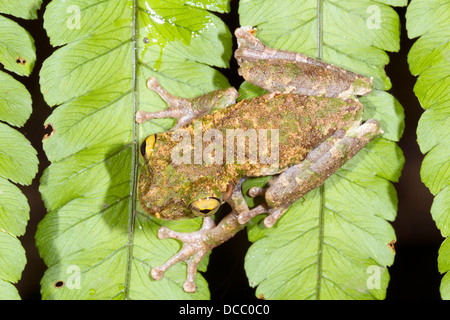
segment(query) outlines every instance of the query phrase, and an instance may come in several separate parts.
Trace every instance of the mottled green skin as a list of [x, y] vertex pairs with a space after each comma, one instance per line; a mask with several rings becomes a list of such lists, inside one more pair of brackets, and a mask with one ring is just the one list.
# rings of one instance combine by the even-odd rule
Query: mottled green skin
[[[135, 115], [139, 124], [148, 119], [174, 117], [178, 119], [176, 127], [184, 130], [159, 134], [152, 154], [147, 152], [138, 187], [140, 202], [145, 211], [159, 218], [168, 219], [188, 218], [193, 216], [188, 208], [192, 201], [212, 196], [223, 199], [231, 206], [231, 212], [216, 225], [211, 217], [204, 217], [201, 229], [190, 233], [176, 232], [165, 227], [159, 228], [158, 239], [171, 238], [179, 240], [183, 243], [180, 251], [160, 266], [153, 267], [150, 273], [153, 279], [160, 280], [166, 270], [178, 262], [185, 261], [187, 265], [187, 276], [182, 288], [187, 292], [196, 292], [195, 277], [198, 264], [210, 250], [231, 238], [257, 215], [268, 214], [263, 220], [265, 226], [271, 228], [288, 209], [291, 203], [322, 184], [347, 161], [382, 131], [377, 121], [371, 119], [361, 124], [363, 107], [354, 96], [368, 94], [371, 90], [372, 79], [297, 53], [268, 48], [254, 36], [256, 29], [242, 26], [235, 31], [238, 47], [234, 54], [239, 66], [239, 73], [248, 81], [273, 93], [233, 105], [238, 92], [232, 88], [191, 99], [185, 99], [174, 97], [160, 86], [156, 78], [150, 78], [147, 84], [148, 88], [158, 93], [170, 107], [157, 113], [139, 112]], [[238, 128], [244, 132], [279, 129], [279, 156], [277, 166], [270, 166], [259, 159], [253, 163], [226, 163], [226, 144], [214, 150], [217, 163], [213, 164], [174, 164], [172, 153], [179, 147], [178, 140], [172, 141], [180, 132], [184, 132], [189, 139], [186, 162], [191, 162], [190, 155], [191, 134], [200, 132], [197, 123], [201, 123], [201, 133], [208, 133], [213, 129], [220, 141], [227, 136], [228, 130]], [[265, 188], [251, 188], [247, 194], [251, 197], [263, 196], [264, 200], [250, 209], [243, 195], [242, 184], [246, 177], [257, 177], [271, 175]], [[200, 151], [210, 152], [213, 144], [204, 135], [193, 135], [195, 141], [197, 136], [204, 136], [206, 141], [195, 144]], [[196, 212], [207, 213], [212, 210], [201, 201], [194, 204]], [[248, 161], [253, 153], [248, 153], [245, 157]], [[245, 142], [250, 148], [257, 144]], [[187, 125], [196, 119], [200, 119], [192, 125]], [[230, 153], [236, 158], [236, 149]]]
[[[235, 56], [239, 65], [239, 73], [248, 81], [273, 93], [230, 105], [230, 101], [235, 97], [236, 91], [217, 91], [192, 99], [185, 99], [174, 97], [161, 88], [155, 79], [149, 79], [149, 88], [157, 92], [169, 105], [172, 111], [179, 110], [182, 117], [180, 123], [189, 123], [186, 119], [201, 121], [203, 133], [213, 129], [221, 133], [223, 139], [221, 160], [210, 165], [201, 160], [197, 165], [195, 159], [183, 162], [195, 164], [174, 164], [171, 153], [179, 147], [179, 140], [172, 138], [179, 130], [159, 134], [152, 154], [143, 166], [138, 186], [140, 202], [144, 210], [150, 214], [163, 219], [176, 219], [193, 217], [188, 205], [193, 201], [208, 197], [227, 199], [231, 190], [241, 178], [276, 174], [284, 171], [289, 167], [300, 163], [318, 146], [337, 131], [341, 129], [346, 131], [360, 124], [363, 110], [362, 106], [354, 96], [368, 94], [371, 90], [372, 80], [344, 69], [298, 53], [268, 48], [254, 37], [254, 28], [238, 28], [235, 33], [239, 44]], [[279, 129], [279, 160], [276, 166], [261, 163], [260, 159], [255, 163], [246, 162], [242, 164], [231, 162], [226, 156], [226, 144], [227, 130], [240, 128], [246, 133], [254, 129], [259, 134], [261, 129]], [[178, 124], [179, 129], [189, 133], [193, 141], [188, 145], [199, 146], [202, 151], [209, 150], [211, 142], [206, 139], [199, 145], [195, 143], [194, 124], [182, 126]], [[177, 112], [140, 115], [137, 119], [177, 116]], [[245, 159], [251, 159], [250, 154], [246, 153]], [[234, 150], [234, 160], [238, 151]], [[215, 149], [219, 156], [219, 149]]]
[[[291, 93], [272, 93], [249, 100], [244, 100], [200, 118], [203, 133], [210, 129], [219, 130], [223, 136], [224, 148], [226, 148], [226, 139], [227, 129], [241, 128], [245, 131], [251, 129], [279, 129], [279, 161], [276, 169], [268, 164], [254, 163], [226, 163], [225, 152], [223, 152], [223, 164], [174, 164], [170, 155], [179, 142], [171, 137], [178, 131], [173, 131], [157, 135], [157, 139], [151, 156], [143, 167], [139, 181], [139, 199], [144, 210], [150, 214], [163, 219], [177, 219], [194, 217], [187, 206], [193, 201], [210, 196], [222, 199], [227, 193], [241, 178], [273, 174], [281, 172], [293, 165], [301, 162], [314, 148], [337, 130], [345, 129], [362, 116], [362, 106], [357, 100], [351, 99], [344, 100], [333, 98], [305, 96]], [[178, 129], [188, 131], [194, 138], [194, 124]], [[211, 141], [203, 141], [203, 150], [210, 145]], [[234, 159], [237, 158], [235, 149]], [[249, 159], [247, 153], [245, 159]]]
[[[295, 61], [283, 61], [279, 59], [248, 61], [243, 62], [240, 66], [239, 73], [245, 78], [256, 79], [251, 82], [264, 89], [272, 91], [277, 90], [281, 92], [291, 92], [305, 95], [330, 97], [346, 99], [354, 95], [363, 95], [372, 91], [372, 84], [370, 79], [347, 70], [330, 65], [324, 63], [310, 58], [305, 58], [314, 62], [314, 64]], [[316, 64], [320, 64], [323, 68], [318, 69]]]

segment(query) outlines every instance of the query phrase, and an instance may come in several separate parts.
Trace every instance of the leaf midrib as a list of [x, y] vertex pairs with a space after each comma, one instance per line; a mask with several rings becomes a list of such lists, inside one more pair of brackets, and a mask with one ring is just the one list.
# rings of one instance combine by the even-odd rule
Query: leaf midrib
[[[325, 197], [325, 191], [323, 185], [319, 187], [320, 206], [319, 211], [319, 221], [318, 225], [319, 229], [318, 238], [317, 267], [317, 273], [316, 290], [315, 296], [316, 300], [320, 300], [320, 293], [322, 278], [322, 255], [324, 239], [324, 223]], [[316, 58], [322, 61], [323, 33], [323, 0], [317, 0], [317, 28], [316, 32], [317, 40], [317, 47]]]
[[133, 257], [133, 250], [134, 234], [136, 215], [136, 195], [138, 167], [138, 156], [137, 152], [138, 138], [137, 125], [133, 116], [137, 113], [138, 96], [137, 98], [138, 84], [138, 52], [137, 47], [138, 39], [137, 15], [138, 11], [138, 0], [133, 0], [132, 13], [133, 17], [132, 24], [132, 45], [131, 50], [133, 50], [132, 57], [132, 109], [132, 118], [128, 121], [132, 121], [132, 159], [130, 183], [130, 199], [128, 215], [128, 240], [127, 242], [128, 252], [126, 264], [126, 271], [124, 287], [124, 299], [128, 300], [130, 293], [131, 270]]

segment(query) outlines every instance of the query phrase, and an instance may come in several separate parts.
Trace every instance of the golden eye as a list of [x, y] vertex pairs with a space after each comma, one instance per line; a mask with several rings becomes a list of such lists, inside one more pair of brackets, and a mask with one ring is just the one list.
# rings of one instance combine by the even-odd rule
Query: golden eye
[[141, 154], [145, 160], [149, 160], [152, 154], [154, 145], [155, 145], [156, 139], [156, 135], [152, 135], [148, 137], [147, 137], [141, 145], [141, 149], [140, 147]]
[[207, 198], [198, 200], [191, 203], [189, 207], [192, 212], [196, 215], [201, 217], [205, 217], [210, 216], [217, 212], [217, 211], [220, 207], [221, 203], [219, 199], [213, 197], [209, 197]]

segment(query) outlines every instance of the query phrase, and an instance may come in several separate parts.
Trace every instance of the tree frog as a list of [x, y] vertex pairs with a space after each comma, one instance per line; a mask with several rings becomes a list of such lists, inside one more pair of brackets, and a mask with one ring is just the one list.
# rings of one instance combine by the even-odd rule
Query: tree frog
[[[231, 238], [255, 216], [264, 213], [269, 215], [264, 220], [265, 227], [272, 227], [292, 203], [322, 183], [382, 131], [378, 123], [372, 119], [362, 124], [363, 106], [355, 96], [368, 94], [372, 89], [372, 79], [297, 53], [268, 48], [255, 36], [256, 28], [243, 27], [236, 30], [238, 45], [235, 55], [239, 65], [239, 73], [248, 81], [268, 91], [265, 95], [236, 103], [238, 92], [233, 88], [218, 90], [192, 99], [176, 97], [163, 89], [156, 78], [150, 78], [147, 83], [148, 88], [156, 92], [169, 105], [167, 109], [157, 112], [137, 111], [136, 118], [138, 124], [150, 119], [171, 117], [177, 119], [175, 126], [168, 132], [150, 136], [146, 141], [143, 153], [145, 162], [141, 170], [138, 186], [139, 200], [143, 210], [159, 219], [168, 220], [203, 216], [203, 224], [200, 230], [190, 233], [180, 233], [161, 226], [158, 232], [159, 239], [174, 238], [183, 242], [183, 248], [163, 265], [151, 268], [151, 276], [156, 280], [161, 279], [165, 271], [171, 266], [184, 260], [187, 264], [187, 276], [183, 288], [186, 292], [196, 292], [195, 277], [198, 264], [210, 250]], [[247, 177], [272, 176], [265, 188], [252, 188], [249, 192], [250, 197], [261, 197], [263, 202], [250, 210], [240, 188]], [[224, 202], [228, 202], [233, 210], [216, 225], [212, 217]], [[241, 137], [241, 150], [236, 143]], [[254, 148], [258, 143], [266, 148]]]

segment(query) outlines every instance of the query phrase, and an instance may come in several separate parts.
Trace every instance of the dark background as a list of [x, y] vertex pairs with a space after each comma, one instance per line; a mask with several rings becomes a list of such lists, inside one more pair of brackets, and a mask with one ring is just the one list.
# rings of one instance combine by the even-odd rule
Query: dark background
[[[416, 142], [416, 131], [418, 120], [423, 111], [413, 92], [413, 87], [416, 79], [410, 74], [407, 62], [407, 55], [414, 41], [407, 38], [405, 27], [405, 7], [397, 10], [401, 20], [401, 52], [390, 54], [390, 62], [386, 70], [392, 82], [390, 93], [396, 97], [405, 109], [406, 121], [406, 129], [399, 144], [404, 153], [406, 160], [400, 181], [396, 185], [399, 201], [399, 208], [397, 218], [393, 223], [397, 236], [395, 264], [389, 268], [391, 279], [387, 292], [386, 300], [403, 299], [440, 299], [439, 288], [441, 276], [437, 269], [438, 250], [443, 240], [430, 215], [430, 209], [433, 198], [429, 191], [421, 182], [419, 172], [423, 157]], [[20, 239], [26, 251], [27, 263], [21, 279], [17, 286], [22, 299], [40, 299], [40, 281], [46, 268], [35, 245], [34, 235], [38, 224], [43, 218], [46, 212], [38, 190], [40, 177], [49, 163], [42, 149], [42, 137], [49, 132], [43, 125], [51, 110], [44, 101], [39, 86], [39, 72], [43, 62], [54, 51], [44, 30], [42, 18], [45, 7], [51, 0], [44, 0], [38, 21], [26, 21], [12, 18], [28, 30], [35, 40], [38, 59], [32, 75], [28, 78], [19, 78], [25, 84], [33, 97], [33, 112], [28, 122], [21, 130], [32, 143], [39, 156], [39, 171], [31, 186], [21, 188], [29, 200], [31, 211], [31, 218], [28, 224], [26, 234]], [[204, 274], [209, 283], [212, 299], [255, 299], [254, 289], [250, 288], [243, 268], [245, 254], [250, 244], [245, 232], [240, 232], [237, 236], [214, 250], [211, 256], [208, 271]], [[220, 16], [232, 30], [238, 27], [237, 14], [237, 1], [232, 1], [232, 13]], [[241, 81], [233, 58], [230, 70], [222, 70], [233, 86], [238, 87]]]

